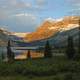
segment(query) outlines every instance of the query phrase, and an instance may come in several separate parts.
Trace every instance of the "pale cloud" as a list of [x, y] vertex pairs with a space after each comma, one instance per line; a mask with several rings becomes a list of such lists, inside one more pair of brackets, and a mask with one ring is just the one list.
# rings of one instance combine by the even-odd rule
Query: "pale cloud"
[[12, 15], [17, 17], [20, 18], [18, 17], [25, 18], [25, 17], [29, 20], [36, 20], [38, 18], [34, 15], [29, 13], [19, 13], [21, 14]]
[[73, 6], [76, 7], [80, 7], [80, 0], [73, 0], [72, 3]]
[[34, 6], [38, 9], [42, 9], [46, 6], [44, 5], [47, 4], [47, 0], [36, 0], [36, 5]]
[[80, 0], [67, 0], [74, 3], [80, 3]]
[[1, 20], [0, 24], [4, 25], [2, 24], [7, 25], [7, 23], [10, 27], [8, 28], [13, 28], [11, 29], [15, 30], [18, 31], [18, 28], [17, 29], [17, 30], [16, 29], [16, 27], [21, 27], [23, 27], [20, 29], [25, 29], [23, 30], [21, 31], [24, 31], [25, 30], [26, 29], [25, 28], [29, 30], [30, 28], [31, 30], [35, 29], [35, 28], [38, 24], [38, 17], [35, 15], [39, 12], [38, 11], [42, 12], [40, 11], [44, 8], [45, 0], [34, 0], [36, 1], [35, 4], [35, 5], [32, 3], [28, 1], [29, 2], [22, 0], [0, 0], [0, 22]]
[[4, 1], [0, 1], [2, 5], [0, 5], [0, 7], [4, 7], [6, 9], [14, 9], [14, 10], [18, 9], [27, 8], [31, 8], [32, 4], [28, 2], [25, 3], [25, 2], [17, 0], [2, 0]]
[[36, 0], [38, 5], [44, 5], [45, 4], [45, 0]]
[[22, 10], [26, 9], [30, 9], [32, 6], [32, 4], [28, 2], [26, 3], [22, 1], [14, 0], [0, 0], [0, 19], [5, 19], [9, 17], [19, 11], [16, 10], [24, 9]]
[[[20, 27], [25, 30], [25, 29], [29, 29], [28, 30], [30, 29], [34, 29], [37, 25], [36, 21], [37, 23], [37, 16], [34, 15], [29, 13], [21, 13], [19, 14], [14, 15], [13, 14], [12, 19], [14, 19], [18, 28]], [[22, 29], [22, 31], [23, 31], [23, 30]], [[26, 31], [27, 31], [27, 30], [26, 30]]]
[[1, 9], [0, 10], [0, 20], [3, 20], [8, 19], [9, 15], [10, 16], [8, 11]]
[[76, 15], [80, 15], [80, 0], [67, 0], [72, 8], [69, 12], [69, 14]]
[[27, 8], [31, 8], [33, 6], [31, 5], [33, 4], [29, 3], [20, 2], [15, 5], [13, 6], [18, 9], [24, 8], [22, 9]]

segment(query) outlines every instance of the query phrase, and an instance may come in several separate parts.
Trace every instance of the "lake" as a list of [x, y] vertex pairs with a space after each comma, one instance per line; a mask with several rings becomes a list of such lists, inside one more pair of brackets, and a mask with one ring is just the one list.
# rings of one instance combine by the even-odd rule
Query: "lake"
[[[13, 51], [15, 55], [15, 59], [27, 59], [27, 54], [29, 49], [30, 50], [30, 54], [32, 58], [37, 58], [44, 57], [44, 53], [36, 52], [36, 48], [38, 47], [11, 47], [12, 52]], [[6, 57], [7, 50], [6, 47], [0, 47], [0, 54], [3, 54], [1, 53], [5, 54]], [[64, 53], [58, 53], [60, 52], [55, 53], [53, 49], [53, 56], [64, 56]]]
[[[35, 49], [37, 48], [33, 47], [11, 47], [12, 53], [13, 51], [15, 55], [15, 59], [26, 59], [27, 57], [28, 50], [30, 50], [30, 54], [32, 58], [39, 58], [44, 56], [44, 54], [39, 52], [36, 52]], [[6, 57], [7, 50], [6, 47], [0, 47], [0, 54], [3, 54], [1, 53], [5, 54]]]

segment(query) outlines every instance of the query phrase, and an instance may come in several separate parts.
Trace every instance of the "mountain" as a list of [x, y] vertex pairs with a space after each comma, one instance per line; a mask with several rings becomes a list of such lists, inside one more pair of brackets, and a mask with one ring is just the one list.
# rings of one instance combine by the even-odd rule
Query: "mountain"
[[44, 46], [47, 40], [49, 41], [52, 46], [57, 47], [65, 47], [67, 44], [67, 39], [69, 35], [73, 36], [75, 46], [79, 45], [78, 44], [78, 36], [79, 28], [78, 30], [79, 26], [79, 16], [68, 16], [70, 17], [65, 17], [57, 20], [51, 19], [49, 19], [45, 20], [45, 21], [36, 31], [29, 34], [25, 37], [25, 41], [26, 40], [28, 41], [23, 43], [22, 42], [18, 44], [21, 46]]
[[15, 36], [23, 38], [26, 37], [27, 34], [29, 34], [29, 32], [24, 33], [22, 32], [13, 32], [12, 35], [16, 35]]
[[7, 36], [11, 33], [6, 30], [7, 29], [0, 28], [0, 46], [6, 46], [7, 44], [7, 43], [9, 36]]
[[38, 47], [43, 46], [43, 48], [45, 44], [47, 40], [48, 40], [53, 47], [63, 47], [67, 46], [67, 40], [69, 35], [73, 37], [75, 47], [76, 46], [78, 46], [78, 37], [79, 33], [78, 35], [79, 29], [78, 28], [74, 28], [74, 29], [67, 30], [62, 32], [59, 32], [52, 36], [51, 37], [39, 40], [28, 42], [18, 42], [18, 45], [21, 46], [28, 46], [26, 47], [33, 46], [37, 47], [36, 46]]
[[36, 31], [31, 33], [27, 35], [26, 34], [25, 40], [29, 42], [31, 42], [44, 39], [48, 38], [52, 36], [53, 36], [59, 32], [62, 32], [70, 30], [78, 27], [79, 25], [78, 24], [79, 16], [69, 16], [59, 19], [55, 20], [53, 19], [48, 19], [43, 22], [37, 29]]
[[26, 47], [33, 46], [44, 46], [44, 45], [47, 39], [48, 40], [49, 40], [51, 45], [56, 46], [54, 47], [65, 46], [67, 43], [67, 37], [70, 35], [72, 35], [74, 38], [75, 45], [79, 44], [78, 43], [78, 34], [79, 20], [79, 16], [68, 16], [70, 17], [66, 17], [59, 19], [55, 20], [50, 18], [46, 19], [37, 29], [35, 32], [30, 33], [26, 34], [28, 33], [16, 33], [10, 32], [7, 30], [0, 28], [0, 46], [2, 43], [2, 46], [4, 42], [5, 44], [10, 38], [13, 42], [14, 40], [16, 44], [17, 43], [18, 46], [28, 46]]
[[[16, 35], [15, 36], [16, 32], [14, 35], [14, 32], [11, 32], [6, 29], [2, 28], [0, 28], [0, 46], [6, 46], [9, 39], [13, 41], [13, 42], [16, 41], [23, 41], [23, 37], [20, 37]], [[15, 44], [15, 43], [14, 42], [14, 44]]]

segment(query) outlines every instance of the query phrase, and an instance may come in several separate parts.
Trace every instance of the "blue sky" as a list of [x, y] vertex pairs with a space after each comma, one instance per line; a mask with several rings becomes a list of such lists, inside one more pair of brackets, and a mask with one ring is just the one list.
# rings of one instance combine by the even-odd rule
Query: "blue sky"
[[80, 0], [0, 0], [0, 27], [9, 29], [10, 31], [19, 32], [31, 32], [35, 30], [39, 25], [40, 24], [45, 20], [49, 18], [51, 18], [56, 19], [61, 18], [65, 16], [78, 15], [79, 15], [80, 11]]

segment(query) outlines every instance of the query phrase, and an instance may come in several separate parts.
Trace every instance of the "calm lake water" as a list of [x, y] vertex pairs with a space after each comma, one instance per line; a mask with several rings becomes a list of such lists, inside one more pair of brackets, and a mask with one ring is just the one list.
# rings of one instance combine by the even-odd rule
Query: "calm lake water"
[[[26, 59], [27, 57], [28, 50], [27, 49], [31, 48], [29, 47], [15, 47], [13, 48], [12, 46], [11, 50], [14, 52], [15, 56], [15, 59]], [[32, 58], [37, 58], [44, 57], [44, 54], [39, 52], [37, 52], [34, 50], [30, 50], [30, 54]], [[0, 47], [0, 54], [2, 54], [2, 53], [6, 55], [7, 51], [6, 47]], [[64, 56], [64, 53], [53, 53], [53, 56]], [[35, 49], [35, 48], [34, 47], [34, 49]]]
[[[22, 50], [21, 50], [20, 51], [18, 47], [14, 49], [12, 46], [11, 50], [14, 52], [15, 56], [15, 59], [23, 59], [27, 58], [27, 56], [28, 50], [26, 49], [30, 49], [28, 47], [21, 47], [20, 49], [22, 48]], [[45, 55], [42, 53], [40, 53], [33, 50], [30, 50], [30, 54], [32, 58], [44, 57], [43, 56]], [[0, 54], [2, 54], [2, 53], [6, 55], [7, 51], [7, 48], [5, 47], [0, 47]]]

